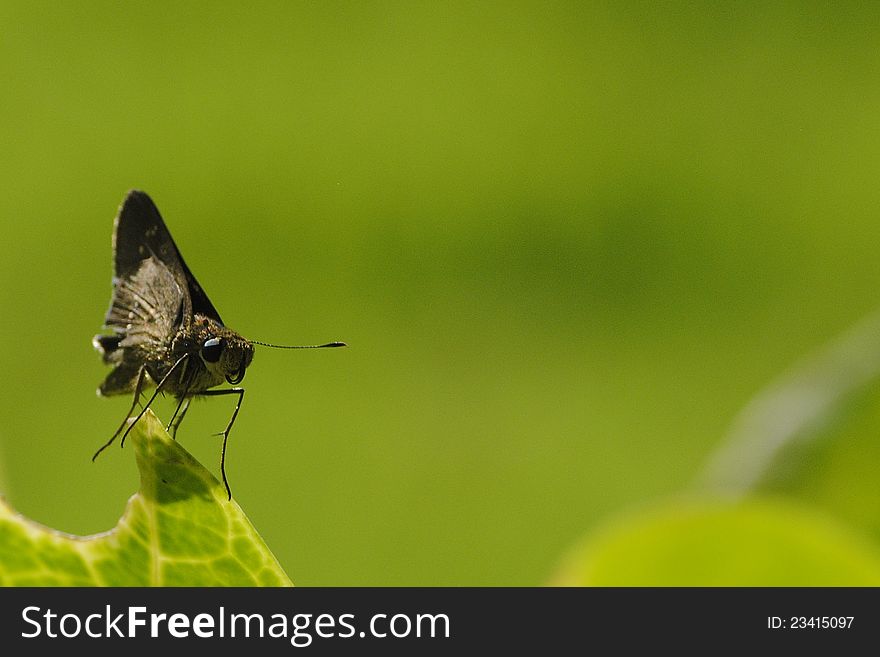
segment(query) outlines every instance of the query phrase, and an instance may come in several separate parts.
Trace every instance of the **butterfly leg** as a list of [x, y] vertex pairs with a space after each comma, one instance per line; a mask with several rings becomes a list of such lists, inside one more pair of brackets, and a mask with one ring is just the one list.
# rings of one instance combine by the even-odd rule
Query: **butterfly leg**
[[112, 444], [118, 435], [122, 432], [131, 416], [140, 399], [146, 374], [146, 370], [145, 366], [141, 366], [138, 374], [133, 397], [132, 404], [123, 421], [119, 427], [110, 438], [92, 457], [93, 462], [101, 452]]
[[177, 406], [165, 430], [171, 432], [172, 438], [176, 440], [176, 432], [188, 409], [190, 400], [188, 396], [189, 391], [193, 378], [187, 376], [187, 369], [185, 368], [180, 377], [186, 379], [186, 384], [182, 393], [179, 398]]
[[231, 491], [225, 471], [225, 458], [228, 435], [233, 425], [241, 406], [245, 390], [242, 388], [234, 388], [219, 390], [209, 390], [198, 393], [199, 396], [216, 396], [232, 394], [238, 394], [238, 399], [234, 410], [225, 430], [215, 435], [223, 435], [223, 443], [221, 453], [221, 461], [220, 466], [222, 478], [226, 489], [229, 501], [231, 499]]
[[169, 431], [173, 439], [176, 440], [176, 434], [179, 426], [182, 422], [188, 410], [191, 399], [190, 397], [182, 397], [172, 418], [171, 421], [165, 431]]
[[179, 366], [186, 362], [190, 355], [187, 353], [177, 360], [174, 364], [162, 378], [158, 383], [155, 391], [131, 424], [129, 424], [122, 436], [121, 442], [121, 446], [124, 447], [124, 443], [131, 430], [143, 416], [150, 407], [153, 402], [160, 393], [165, 384], [173, 373], [177, 370]]

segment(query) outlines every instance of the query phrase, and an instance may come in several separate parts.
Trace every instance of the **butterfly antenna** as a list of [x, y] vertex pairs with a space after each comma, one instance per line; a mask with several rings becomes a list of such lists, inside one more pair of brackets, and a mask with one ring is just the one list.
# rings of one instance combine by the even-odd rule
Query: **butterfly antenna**
[[293, 346], [272, 344], [258, 341], [250, 340], [254, 344], [272, 348], [283, 349], [309, 349], [324, 348], [347, 347], [346, 343], [342, 342], [334, 342], [318, 345]]

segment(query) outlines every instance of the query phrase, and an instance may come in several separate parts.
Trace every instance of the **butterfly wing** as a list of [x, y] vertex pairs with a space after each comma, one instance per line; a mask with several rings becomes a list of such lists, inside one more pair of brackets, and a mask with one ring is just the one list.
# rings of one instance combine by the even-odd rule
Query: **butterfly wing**
[[115, 221], [113, 239], [115, 273], [110, 307], [105, 317], [105, 326], [114, 330], [114, 335], [96, 336], [93, 343], [107, 363], [115, 366], [98, 390], [103, 396], [133, 391], [141, 367], [146, 364], [152, 376], [165, 357], [171, 340], [181, 326], [192, 321], [193, 313], [201, 313], [222, 323], [217, 312], [184, 262], [157, 209], [147, 194], [131, 190], [123, 201]]
[[[187, 266], [171, 236], [157, 208], [149, 196], [142, 191], [132, 190], [126, 196], [119, 210], [114, 226], [115, 288], [122, 281], [129, 280], [136, 276], [144, 261], [153, 258], [166, 268], [184, 293], [180, 319], [184, 322], [189, 322], [194, 312], [205, 315], [223, 324], [219, 314]], [[170, 315], [176, 317], [177, 311]]]

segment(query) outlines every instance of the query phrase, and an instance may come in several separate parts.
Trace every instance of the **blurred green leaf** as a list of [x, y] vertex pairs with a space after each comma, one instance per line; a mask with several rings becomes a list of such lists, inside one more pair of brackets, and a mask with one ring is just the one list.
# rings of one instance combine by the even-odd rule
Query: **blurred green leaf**
[[838, 518], [875, 539], [880, 541], [880, 497], [877, 493], [877, 466], [880, 461], [880, 382], [875, 382], [872, 386], [849, 399], [845, 410], [830, 424], [816, 431], [809, 441], [791, 444], [779, 453], [772, 467], [754, 488], [757, 493], [783, 495], [808, 503], [815, 508]]
[[880, 460], [880, 313], [874, 313], [805, 357], [763, 390], [759, 391], [741, 413], [698, 481], [698, 488], [728, 495], [742, 496], [757, 493], [769, 493], [797, 499], [842, 520], [876, 539], [880, 537], [880, 498], [876, 493], [876, 467]]
[[795, 504], [773, 499], [752, 499], [744, 502], [677, 502], [619, 519], [596, 533], [571, 555], [553, 583], [559, 585], [622, 586], [880, 586], [880, 553], [875, 547], [825, 515]]
[[141, 478], [140, 491], [131, 498], [125, 512], [115, 528], [105, 533], [84, 537], [69, 535], [37, 524], [17, 514], [4, 502], [0, 501], [0, 586], [291, 586], [291, 582], [235, 501], [228, 501], [224, 487], [176, 442], [172, 440], [154, 415], [148, 411], [132, 430], [130, 440], [134, 447]]

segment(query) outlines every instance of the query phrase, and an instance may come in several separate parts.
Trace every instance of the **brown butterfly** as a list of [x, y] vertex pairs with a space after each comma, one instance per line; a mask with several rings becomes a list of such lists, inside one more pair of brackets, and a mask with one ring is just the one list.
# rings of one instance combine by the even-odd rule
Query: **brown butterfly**
[[[121, 444], [161, 391], [172, 394], [179, 401], [167, 428], [175, 436], [193, 397], [237, 395], [236, 406], [223, 434], [220, 469], [229, 500], [231, 493], [225, 470], [226, 441], [242, 404], [245, 389], [238, 386], [254, 356], [254, 345], [291, 349], [341, 347], [346, 345], [340, 342], [309, 346], [282, 346], [247, 340], [224, 325], [217, 311], [185, 263], [154, 203], [146, 193], [134, 190], [126, 195], [115, 220], [113, 239], [114, 263], [113, 294], [103, 325], [113, 333], [94, 336], [93, 345], [113, 368], [98, 389], [98, 395], [108, 396], [133, 393], [132, 405], [122, 423], [107, 442], [93, 456], [93, 460], [122, 433]], [[152, 386], [156, 389], [133, 421], [129, 423], [143, 391]], [[233, 388], [211, 390], [225, 382]]]

